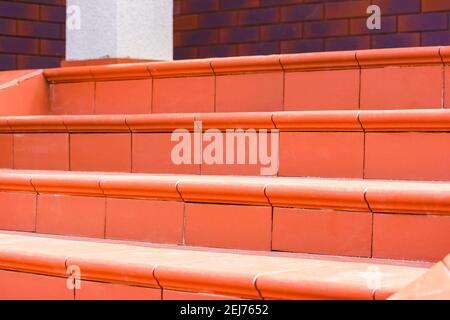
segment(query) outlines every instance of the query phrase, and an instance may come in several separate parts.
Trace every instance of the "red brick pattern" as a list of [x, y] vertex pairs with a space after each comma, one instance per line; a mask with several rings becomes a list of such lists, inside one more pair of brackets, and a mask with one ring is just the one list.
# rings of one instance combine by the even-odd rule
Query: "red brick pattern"
[[[227, 56], [346, 50], [377, 48], [446, 45], [450, 44], [450, 35], [449, 20], [450, 2], [445, 0], [336, 0], [330, 1], [316, 0], [175, 0], [174, 19], [175, 58], [179, 59]], [[382, 30], [368, 30], [366, 26], [367, 7], [372, 4], [380, 6], [382, 15]]]
[[[175, 59], [306, 52], [347, 50], [377, 48], [446, 45], [450, 44], [449, 2], [444, 0], [410, 0], [406, 1], [388, 0], [245, 0], [174, 0], [174, 33]], [[65, 0], [0, 0], [0, 70], [52, 67], [58, 66], [65, 53]], [[382, 13], [382, 30], [368, 30], [366, 26], [367, 7], [372, 4], [380, 6]]]
[[60, 65], [60, 61], [64, 58], [65, 52], [65, 0], [0, 0], [0, 70], [26, 69], [39, 68], [56, 67]]

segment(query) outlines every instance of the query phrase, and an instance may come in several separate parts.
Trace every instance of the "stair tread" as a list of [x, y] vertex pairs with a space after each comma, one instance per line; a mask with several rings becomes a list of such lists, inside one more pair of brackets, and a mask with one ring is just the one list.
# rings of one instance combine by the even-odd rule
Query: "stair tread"
[[358, 110], [290, 111], [268, 112], [227, 112], [205, 113], [179, 113], [139, 114], [105, 115], [48, 115], [30, 116], [0, 117], [0, 132], [159, 132], [170, 132], [179, 128], [193, 130], [195, 121], [202, 121], [203, 130], [236, 128], [245, 129], [277, 129], [284, 131], [397, 131], [405, 132], [414, 131], [450, 131], [450, 109], [408, 109], [406, 110]]
[[272, 206], [282, 206], [306, 208], [331, 208], [337, 210], [349, 210], [354, 211], [448, 215], [450, 211], [450, 182], [408, 181], [352, 179], [310, 178], [239, 176], [209, 176], [165, 174], [108, 173], [31, 170], [14, 170], [2, 169], [0, 173], [0, 190], [9, 191], [25, 191], [41, 193], [59, 193], [79, 195], [124, 197], [131, 198], [147, 198], [193, 202], [240, 204]]
[[341, 258], [326, 258], [322, 256], [265, 254], [233, 250], [203, 250], [195, 248], [178, 248], [174, 246], [154, 245], [138, 245], [132, 242], [118, 241], [107, 241], [84, 238], [53, 237], [36, 234], [0, 232], [0, 268], [10, 270], [54, 276], [65, 277], [68, 266], [79, 266], [81, 273], [81, 279], [86, 280], [185, 291], [213, 293], [246, 298], [298, 299], [303, 298], [358, 299], [385, 299], [419, 277], [428, 269], [428, 265], [410, 264], [405, 263], [395, 265], [390, 261], [381, 260], [369, 262], [361, 259]]
[[45, 76], [50, 83], [58, 83], [78, 81], [101, 80], [128, 80], [133, 79], [207, 75], [224, 75], [248, 72], [295, 71], [341, 69], [358, 69], [373, 66], [392, 66], [434, 64], [438, 65], [443, 63], [440, 52], [445, 52], [446, 47], [436, 47], [404, 48], [380, 49], [349, 51], [302, 53], [290, 54], [244, 56], [236, 57], [193, 59], [170, 61], [147, 62], [118, 64], [112, 65], [86, 66], [46, 69]]

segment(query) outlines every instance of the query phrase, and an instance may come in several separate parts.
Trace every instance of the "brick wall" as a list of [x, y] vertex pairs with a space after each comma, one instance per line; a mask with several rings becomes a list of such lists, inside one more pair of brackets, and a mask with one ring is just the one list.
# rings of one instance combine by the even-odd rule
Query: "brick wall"
[[14, 0], [4, 1], [0, 0], [0, 70], [38, 68], [59, 66], [60, 60], [64, 57], [65, 47], [65, 0]]
[[[450, 0], [175, 0], [175, 59], [225, 56], [344, 50], [395, 47], [441, 45], [450, 45], [449, 15], [450, 11]], [[372, 4], [380, 6], [382, 13], [382, 30], [368, 30], [366, 26], [367, 7]]]
[[[450, 0], [174, 0], [174, 24], [175, 59], [244, 55], [324, 51], [412, 46], [445, 45], [450, 44], [450, 28], [449, 24]], [[58, 66], [64, 55], [65, 45], [64, 40], [65, 0], [0, 0], [0, 70], [51, 67]], [[367, 30], [366, 25], [366, 9], [371, 4], [378, 4], [382, 10], [382, 30]]]

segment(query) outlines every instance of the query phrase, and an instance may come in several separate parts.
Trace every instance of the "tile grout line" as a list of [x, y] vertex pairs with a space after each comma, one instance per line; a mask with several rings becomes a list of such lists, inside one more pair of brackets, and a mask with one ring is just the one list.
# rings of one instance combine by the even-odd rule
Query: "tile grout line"
[[150, 114], [153, 114], [154, 104], [154, 94], [155, 96], [154, 92], [155, 88], [154, 82], [155, 84], [155, 80], [152, 76], [151, 81], [151, 91], [150, 108]]
[[186, 206], [187, 204], [183, 202], [183, 222], [182, 239], [182, 245], [186, 246]]
[[368, 207], [369, 211], [371, 214], [371, 243], [370, 258], [373, 258], [373, 253], [374, 231], [374, 213], [371, 207], [370, 206], [369, 202], [367, 199], [367, 195], [368, 187], [366, 187], [363, 192], [364, 201]]
[[441, 108], [444, 109], [445, 109], [445, 105], [446, 89], [446, 83], [445, 70], [446, 68], [445, 63], [443, 57], [441, 53], [442, 47], [440, 47], [438, 51], [442, 64], [442, 87], [441, 94], [442, 92]]

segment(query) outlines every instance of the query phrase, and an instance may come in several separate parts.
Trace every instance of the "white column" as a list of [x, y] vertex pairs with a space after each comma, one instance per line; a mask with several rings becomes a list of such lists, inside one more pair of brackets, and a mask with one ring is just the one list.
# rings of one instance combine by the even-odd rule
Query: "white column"
[[66, 60], [82, 60], [106, 58], [123, 58], [157, 60], [173, 60], [173, 0], [67, 0], [66, 54]]

